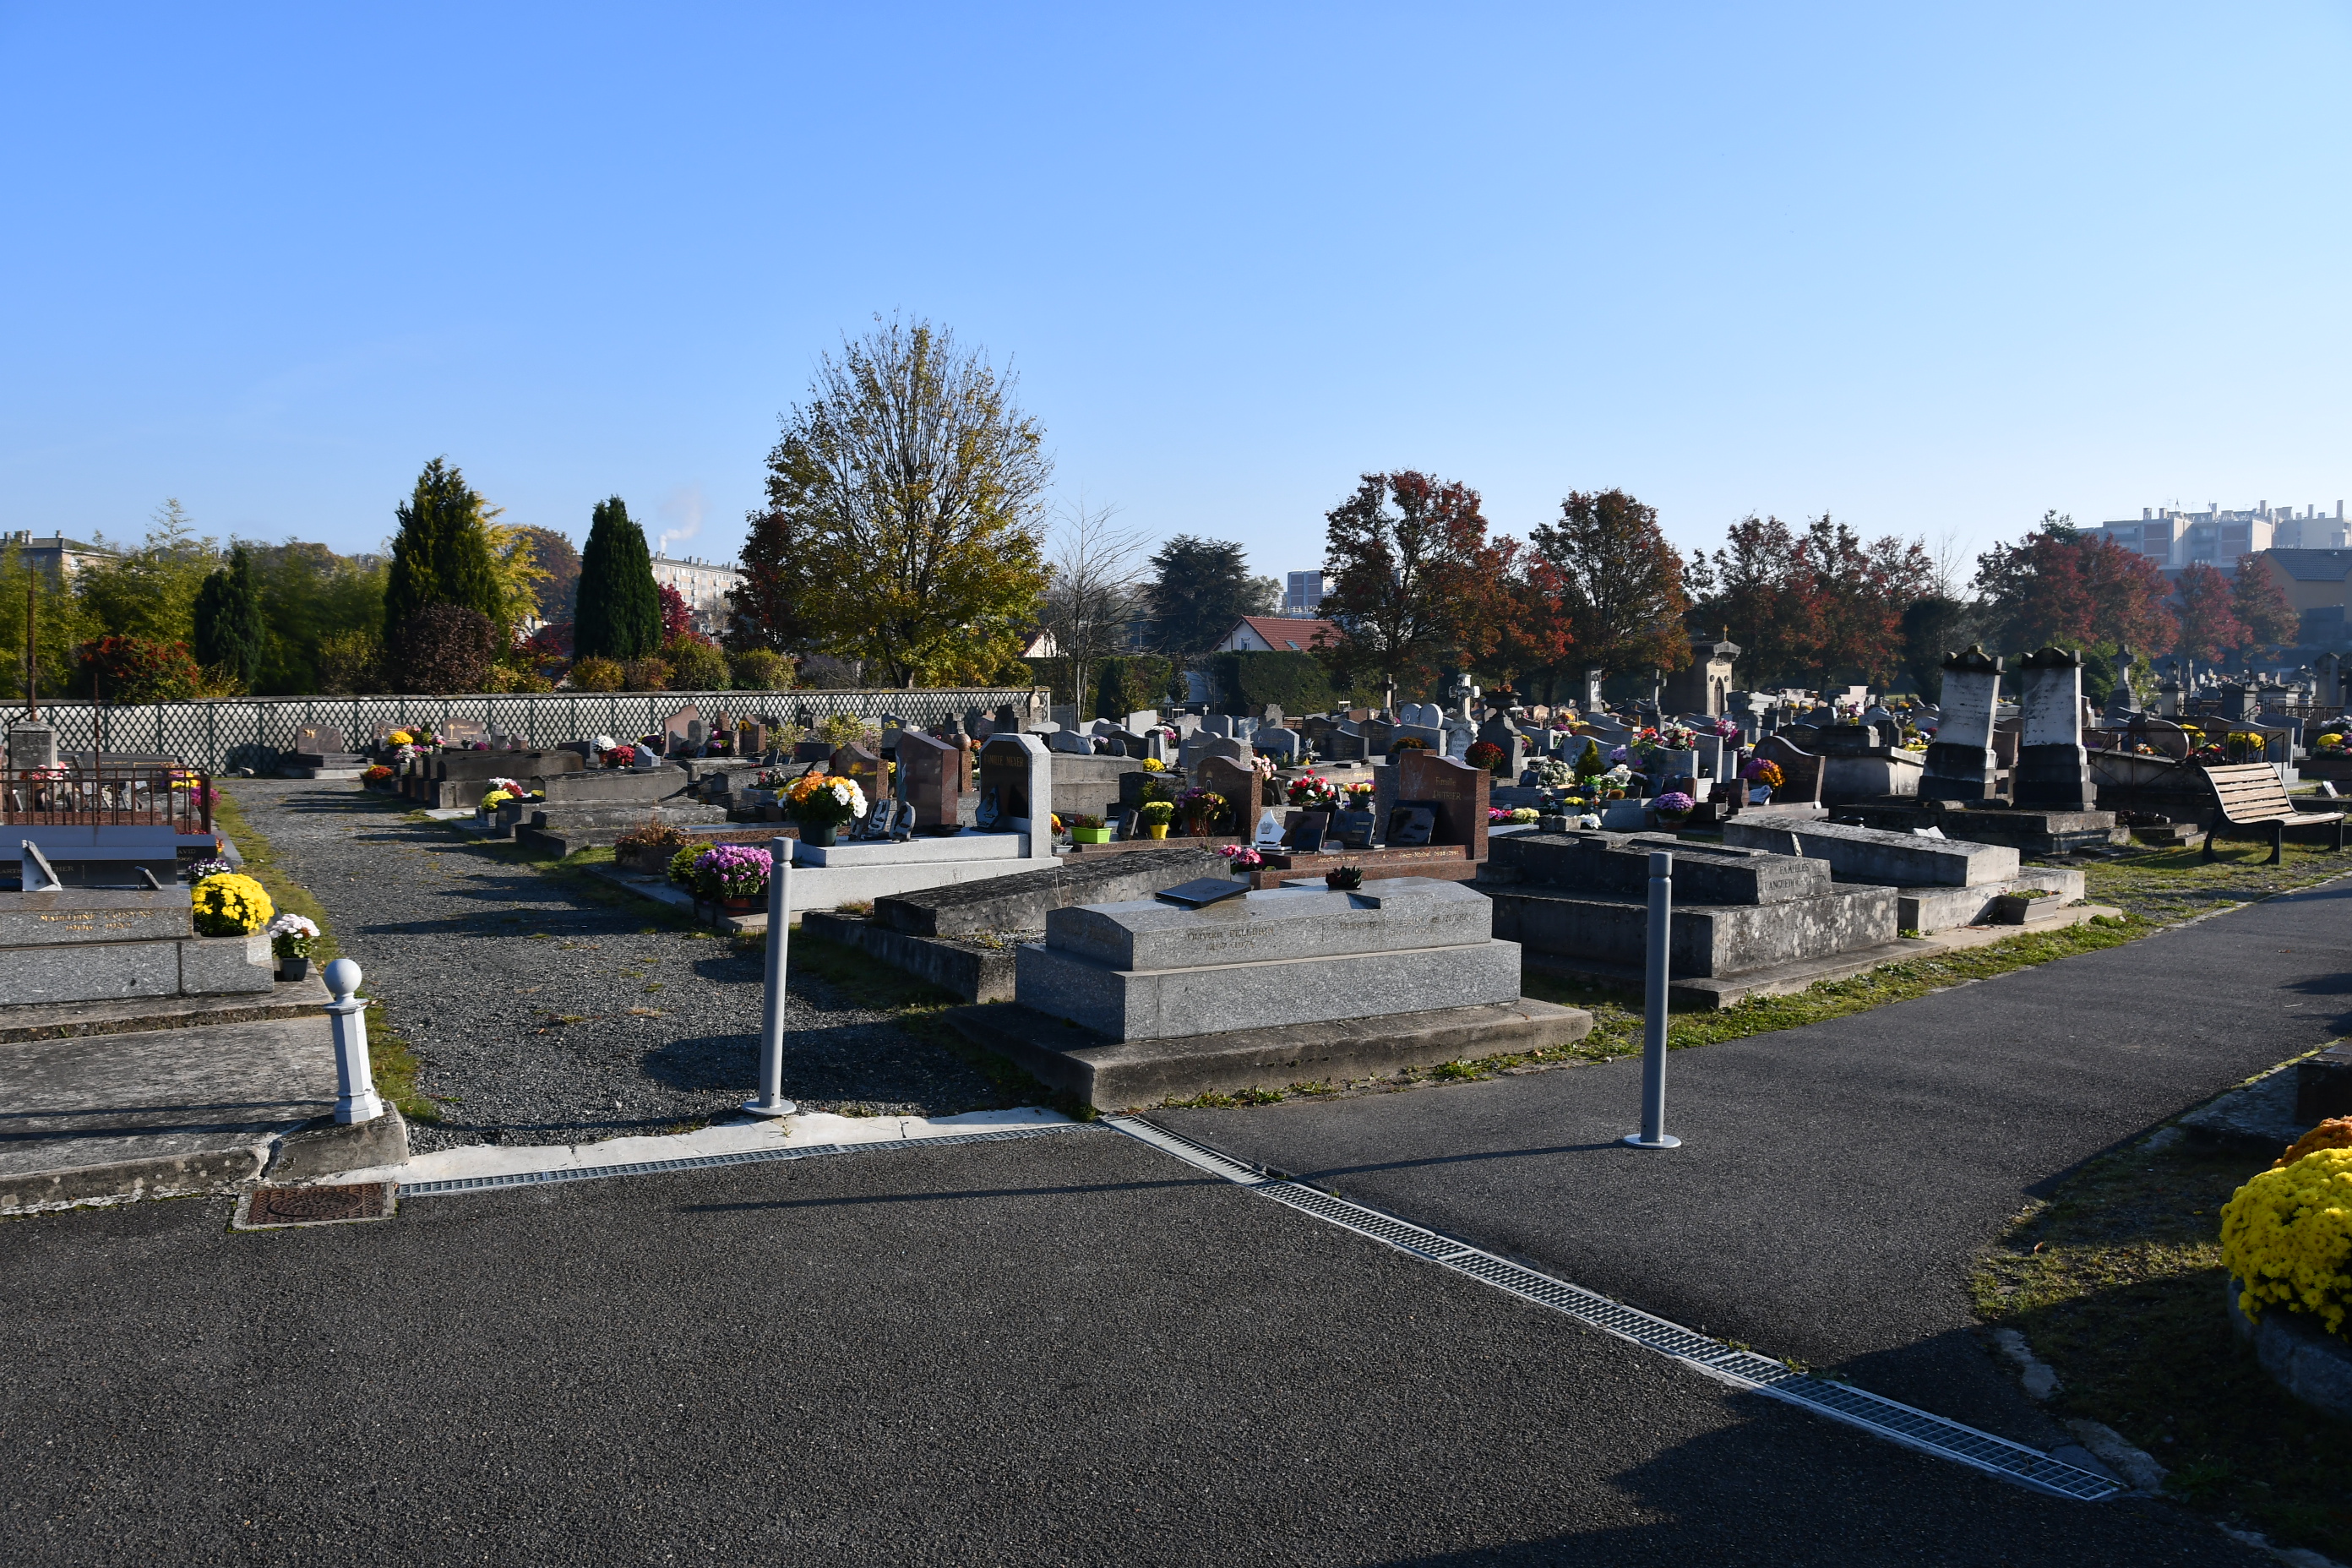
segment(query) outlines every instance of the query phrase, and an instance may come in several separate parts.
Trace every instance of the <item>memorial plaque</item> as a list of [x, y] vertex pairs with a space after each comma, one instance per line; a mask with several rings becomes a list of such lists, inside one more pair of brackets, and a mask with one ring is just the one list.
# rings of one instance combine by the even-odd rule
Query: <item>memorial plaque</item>
[[1322, 849], [1334, 814], [1321, 810], [1309, 810], [1301, 813], [1299, 820], [1287, 835], [1288, 846], [1295, 853], [1314, 853]]
[[320, 754], [338, 754], [343, 752], [343, 738], [340, 730], [331, 725], [303, 724], [296, 728], [294, 750], [299, 753]]
[[487, 742], [487, 724], [483, 721], [468, 719], [451, 719], [443, 725], [435, 728], [434, 731], [443, 744], [468, 747], [478, 742]]
[[1198, 908], [1243, 895], [1249, 890], [1248, 879], [1234, 878], [1222, 879], [1206, 878], [1186, 882], [1154, 894], [1157, 899], [1188, 908]]
[[1347, 809], [1331, 814], [1331, 835], [1343, 848], [1368, 849], [1373, 847], [1377, 820], [1373, 811], [1359, 809]]
[[1384, 840], [1389, 847], [1418, 847], [1431, 844], [1437, 822], [1437, 807], [1434, 802], [1399, 801], [1391, 806]]

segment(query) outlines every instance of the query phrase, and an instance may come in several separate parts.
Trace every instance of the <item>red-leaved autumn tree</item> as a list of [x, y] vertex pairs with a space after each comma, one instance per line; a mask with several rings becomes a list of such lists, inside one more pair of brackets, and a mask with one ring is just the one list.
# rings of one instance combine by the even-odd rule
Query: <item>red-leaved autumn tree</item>
[[2231, 613], [2249, 633], [2245, 646], [2293, 644], [2300, 639], [2300, 616], [2272, 570], [2260, 556], [2249, 554], [2240, 557], [2232, 589]]
[[1748, 683], [1759, 687], [1807, 674], [1825, 683], [1838, 671], [1853, 670], [1874, 683], [1891, 679], [1899, 668], [1906, 644], [1902, 620], [1907, 606], [1934, 590], [1934, 569], [1923, 545], [1892, 535], [1865, 542], [1852, 528], [1825, 514], [1798, 531], [1776, 518], [1751, 515], [1732, 526], [1723, 549], [1693, 556], [1690, 578], [1700, 590], [1698, 607], [1705, 620], [1723, 627], [1741, 648]]
[[2182, 571], [2177, 587], [2178, 651], [2195, 660], [2205, 662], [2218, 661], [2226, 652], [2245, 646], [2250, 640], [2249, 629], [2231, 613], [2232, 588], [2228, 579], [2211, 564], [2195, 562]]
[[1457, 481], [1442, 481], [1414, 470], [1363, 475], [1354, 494], [1327, 513], [1324, 616], [1339, 628], [1338, 636], [1320, 635], [1314, 650], [1342, 682], [1372, 675], [1387, 689], [1391, 709], [1396, 687], [1424, 685], [1449, 658], [1475, 665], [1503, 646], [1512, 605], [1509, 580], [1517, 558], [1490, 542], [1477, 492]]
[[2170, 591], [2162, 572], [2149, 557], [2110, 542], [2102, 534], [2080, 532], [2067, 518], [2046, 512], [2041, 525], [2016, 543], [1999, 545], [1979, 558], [1976, 584], [2002, 647], [2020, 653], [2048, 646], [2073, 647], [2096, 643], [2126, 647], [2149, 656], [2171, 649], [2178, 631], [2166, 602]]
[[1690, 607], [1681, 556], [1662, 534], [1655, 510], [1619, 489], [1602, 492], [1572, 492], [1560, 502], [1560, 521], [1530, 531], [1535, 557], [1557, 577], [1566, 637], [1580, 665], [1613, 675], [1645, 669], [1677, 670], [1690, 662], [1692, 647], [1683, 616]]

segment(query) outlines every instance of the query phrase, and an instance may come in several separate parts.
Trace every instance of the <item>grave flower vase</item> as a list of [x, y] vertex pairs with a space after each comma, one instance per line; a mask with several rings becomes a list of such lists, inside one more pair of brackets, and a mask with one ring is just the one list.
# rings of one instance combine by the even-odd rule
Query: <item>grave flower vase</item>
[[1146, 835], [1150, 838], [1164, 840], [1169, 835], [1169, 824], [1153, 824], [1145, 826]]
[[831, 847], [836, 844], [837, 825], [833, 823], [819, 824], [804, 824], [802, 828], [801, 838], [803, 842], [816, 847]]
[[751, 897], [723, 897], [717, 901], [726, 912], [737, 914], [751, 912], [763, 907], [765, 900]]
[[1074, 843], [1091, 844], [1108, 844], [1110, 840], [1110, 830], [1106, 827], [1094, 828], [1079, 827], [1072, 829], [1071, 837]]
[[282, 982], [292, 982], [303, 980], [308, 975], [310, 960], [306, 954], [278, 958], [276, 977]]

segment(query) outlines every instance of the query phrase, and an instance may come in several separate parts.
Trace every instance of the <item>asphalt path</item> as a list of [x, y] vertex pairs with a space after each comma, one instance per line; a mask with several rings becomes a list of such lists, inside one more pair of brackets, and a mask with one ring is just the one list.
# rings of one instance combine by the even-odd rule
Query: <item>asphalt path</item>
[[2251, 1075], [2352, 1030], [2352, 881], [2335, 881], [2104, 950], [1826, 1023], [1671, 1054], [1666, 1126], [1685, 1142], [1675, 1152], [1633, 1151], [1617, 1141], [1639, 1127], [1639, 1060], [1328, 1102], [1290, 1101], [1248, 1110], [1154, 1112], [1152, 1118], [1206, 1143], [1534, 1265], [1657, 1314], [1848, 1376], [1871, 1390], [2034, 1442], [2052, 1431], [1977, 1344], [1965, 1281], [1970, 1260], [2026, 1203], [2086, 1159], [2119, 1146]]
[[12, 1563], [1419, 1563], [2253, 1564], [2266, 1560], [2162, 1503], [2050, 1500], [1707, 1381], [1649, 1353], [1311, 1219], [1100, 1128], [1038, 1139], [409, 1200], [388, 1223], [230, 1235], [220, 1200], [157, 1202], [0, 1222], [0, 1312], [11, 1351], [0, 1391], [0, 1555]]

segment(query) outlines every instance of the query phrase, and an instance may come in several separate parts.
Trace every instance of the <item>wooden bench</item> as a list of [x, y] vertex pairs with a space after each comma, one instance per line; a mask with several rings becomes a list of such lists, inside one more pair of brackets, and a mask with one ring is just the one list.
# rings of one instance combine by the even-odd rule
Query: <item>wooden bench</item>
[[2208, 830], [2203, 858], [2214, 858], [2214, 842], [2224, 829], [2267, 828], [2272, 845], [2268, 864], [2278, 865], [2282, 862], [2284, 829], [2296, 826], [2333, 826], [2333, 850], [2345, 849], [2344, 813], [2304, 813], [2296, 810], [2275, 768], [2266, 763], [2252, 763], [2200, 768], [2215, 797], [2216, 810]]

